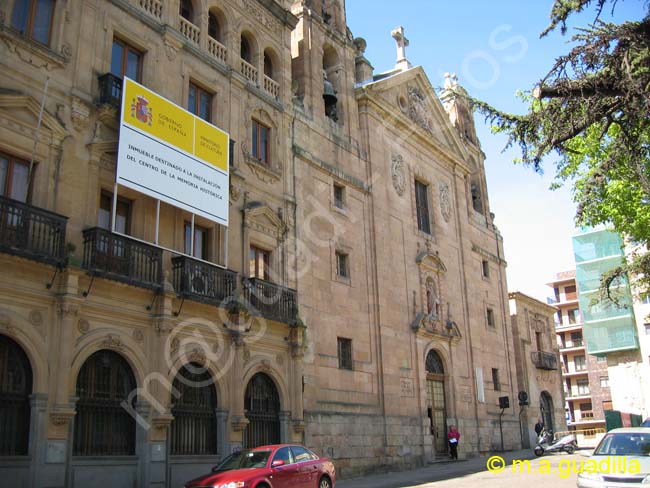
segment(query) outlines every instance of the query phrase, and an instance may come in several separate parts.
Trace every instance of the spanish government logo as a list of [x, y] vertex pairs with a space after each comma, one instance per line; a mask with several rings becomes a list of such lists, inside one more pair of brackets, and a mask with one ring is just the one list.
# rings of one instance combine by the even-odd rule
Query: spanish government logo
[[131, 106], [131, 117], [136, 117], [140, 122], [145, 123], [151, 126], [153, 117], [151, 108], [149, 106], [149, 101], [142, 96], [138, 95], [137, 100], [133, 99]]

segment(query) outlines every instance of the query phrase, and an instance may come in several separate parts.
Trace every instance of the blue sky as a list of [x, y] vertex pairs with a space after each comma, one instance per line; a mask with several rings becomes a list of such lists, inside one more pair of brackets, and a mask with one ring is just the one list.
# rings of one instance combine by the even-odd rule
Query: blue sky
[[[347, 21], [355, 37], [363, 37], [367, 42], [366, 55], [378, 73], [392, 69], [396, 60], [396, 45], [389, 32], [401, 24], [410, 43], [406, 54], [412, 65], [422, 65], [434, 87], [442, 86], [445, 71], [456, 73], [461, 84], [473, 95], [503, 110], [522, 114], [526, 108], [514, 95], [519, 90], [530, 90], [548, 71], [556, 57], [567, 52], [573, 27], [585, 26], [594, 19], [595, 9], [590, 9], [570, 20], [568, 33], [562, 37], [559, 29], [540, 40], [539, 35], [548, 24], [552, 0], [517, 1], [511, 0], [480, 1], [386, 0], [346, 0]], [[545, 284], [551, 281], [557, 272], [574, 268], [571, 240], [574, 229], [573, 219], [575, 211], [569, 188], [554, 191], [548, 190], [554, 176], [554, 160], [545, 161], [543, 176], [512, 162], [518, 154], [515, 149], [502, 152], [506, 143], [506, 137], [492, 134], [482, 118], [477, 116], [477, 130], [486, 159], [485, 163], [491, 210], [495, 213], [495, 222], [503, 235], [508, 277], [508, 291], [520, 291], [543, 300], [553, 293]], [[613, 20], [641, 19], [645, 8], [643, 0], [620, 0], [614, 12]], [[601, 16], [605, 20], [612, 20], [611, 7]]]

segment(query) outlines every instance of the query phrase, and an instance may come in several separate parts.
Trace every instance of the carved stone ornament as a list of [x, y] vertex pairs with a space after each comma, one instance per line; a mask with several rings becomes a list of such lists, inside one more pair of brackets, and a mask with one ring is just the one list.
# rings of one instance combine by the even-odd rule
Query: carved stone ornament
[[439, 187], [440, 199], [440, 208], [443, 219], [447, 222], [449, 222], [451, 218], [452, 214], [452, 206], [449, 185], [446, 183], [440, 183]]
[[136, 342], [141, 343], [144, 341], [144, 333], [139, 329], [134, 329], [133, 334], [132, 332], [133, 338]]
[[247, 143], [240, 143], [244, 160], [251, 171], [259, 180], [265, 183], [273, 184], [277, 182], [281, 179], [281, 174], [278, 169], [262, 162], [250, 154]]
[[108, 334], [104, 340], [99, 344], [104, 348], [116, 350], [120, 350], [124, 349], [124, 345], [121, 340], [119, 336], [112, 334]]
[[50, 413], [50, 420], [53, 425], [58, 426], [63, 426], [69, 424], [75, 415], [74, 411], [72, 412], [54, 412]]
[[29, 314], [29, 320], [32, 325], [37, 328], [43, 325], [43, 316], [40, 310], [32, 310]]
[[90, 326], [88, 321], [84, 319], [80, 319], [78, 322], [77, 328], [81, 334], [86, 334], [89, 330]]
[[283, 356], [278, 354], [275, 359], [277, 364], [281, 367], [284, 365], [284, 358]]
[[250, 362], [251, 354], [249, 348], [245, 347], [243, 353], [243, 359], [246, 364], [249, 360]]
[[9, 52], [13, 53], [21, 60], [39, 69], [44, 69], [47, 71], [64, 68], [69, 58], [54, 51], [45, 46], [32, 42], [21, 35], [11, 33], [8, 29], [4, 28], [2, 23], [0, 26], [0, 37], [4, 42]]
[[250, 0], [246, 0], [244, 3], [247, 10], [257, 21], [263, 25], [268, 29], [275, 33], [280, 33], [281, 29], [281, 25], [276, 21], [268, 15], [261, 9], [260, 9], [256, 3]]
[[60, 316], [65, 317], [75, 317], [79, 314], [80, 307], [77, 303], [73, 303], [66, 301], [60, 301], [57, 306], [57, 311]]
[[13, 332], [14, 328], [12, 324], [11, 317], [7, 314], [4, 312], [0, 312], [0, 328], [5, 330], [8, 332]]
[[304, 432], [305, 428], [305, 421], [301, 419], [296, 419], [292, 421], [293, 429], [295, 433], [300, 434]]
[[239, 200], [241, 193], [242, 192], [241, 187], [231, 184], [230, 187], [230, 201], [231, 203], [235, 203]]
[[89, 123], [90, 112], [90, 108], [87, 104], [77, 97], [73, 96], [71, 102], [71, 118], [73, 126], [77, 131], [81, 131], [87, 127]]
[[425, 130], [429, 132], [433, 131], [432, 123], [425, 97], [424, 96], [419, 88], [412, 86], [408, 88], [409, 106], [408, 117]]
[[403, 196], [405, 192], [406, 186], [406, 174], [403, 159], [401, 155], [393, 155], [391, 165], [391, 174], [393, 185], [395, 189], [399, 196]]
[[265, 371], [269, 371], [271, 368], [271, 364], [270, 360], [266, 359], [265, 359], [261, 361], [261, 368]]

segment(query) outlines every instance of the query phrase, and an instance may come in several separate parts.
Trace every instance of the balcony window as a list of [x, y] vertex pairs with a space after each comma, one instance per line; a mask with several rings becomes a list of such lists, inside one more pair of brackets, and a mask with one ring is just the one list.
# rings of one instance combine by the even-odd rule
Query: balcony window
[[[118, 197], [116, 209], [116, 220], [115, 231], [122, 234], [129, 234], [130, 228], [131, 203], [129, 200], [123, 199]], [[112, 230], [112, 221], [111, 221], [113, 197], [112, 193], [102, 192], [100, 199], [100, 206], [98, 214], [98, 227], [108, 230]]]
[[220, 42], [221, 42], [222, 38], [222, 31], [217, 15], [213, 12], [209, 12], [208, 17], [208, 35], [212, 38]]
[[27, 201], [29, 192], [29, 164], [25, 161], [0, 153], [0, 196], [4, 196], [24, 203]]
[[193, 22], [193, 6], [191, 0], [181, 0], [179, 4], [179, 15], [190, 22]]
[[609, 380], [608, 376], [604, 376], [599, 378], [600, 382], [600, 386], [605, 388], [605, 387], [609, 388]]
[[54, 0], [16, 0], [12, 15], [12, 26], [26, 36], [45, 45], [49, 45], [51, 36], [53, 13], [55, 4]]
[[573, 324], [580, 323], [580, 313], [579, 309], [569, 309], [568, 312], [569, 324]]
[[261, 279], [268, 281], [269, 280], [270, 262], [270, 252], [254, 246], [250, 246], [249, 257], [249, 277]]
[[417, 223], [419, 230], [427, 234], [431, 234], [431, 229], [429, 216], [428, 193], [428, 185], [425, 184], [415, 179], [415, 197], [416, 201]]
[[586, 359], [584, 355], [574, 356], [575, 371], [585, 371], [586, 369]]
[[184, 229], [184, 253], [199, 259], [206, 260], [208, 259], [208, 241], [209, 229], [195, 225], [194, 228], [194, 235], [193, 250], [192, 247], [192, 242], [191, 238], [192, 230], [191, 222], [185, 222]]
[[567, 286], [564, 288], [565, 296], [565, 300], [569, 301], [570, 300], [575, 300], [577, 299], [576, 286], [574, 285], [569, 285], [571, 286]]
[[240, 57], [245, 61], [252, 64], [252, 50], [249, 42], [243, 34], [240, 39]]
[[582, 380], [577, 380], [576, 384], [577, 386], [577, 394], [580, 395], [590, 395], [589, 382], [587, 379], [580, 379]]
[[141, 82], [142, 60], [143, 56], [141, 52], [120, 39], [113, 39], [111, 62], [111, 74], [121, 79], [126, 76], [138, 82]]
[[188, 111], [209, 122], [211, 121], [211, 110], [213, 99], [213, 95], [205, 90], [192, 83], [189, 84], [188, 103]]
[[261, 162], [268, 164], [270, 164], [270, 153], [269, 149], [270, 135], [270, 128], [253, 119], [252, 124], [252, 156]]

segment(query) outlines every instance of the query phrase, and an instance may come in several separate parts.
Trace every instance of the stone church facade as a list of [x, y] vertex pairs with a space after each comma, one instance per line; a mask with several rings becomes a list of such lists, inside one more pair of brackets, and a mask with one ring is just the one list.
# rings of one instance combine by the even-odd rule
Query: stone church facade
[[[506, 449], [520, 446], [513, 342], [509, 322], [502, 241], [491, 216], [481, 150], [468, 106], [453, 94], [463, 89], [449, 75], [443, 93], [436, 94], [424, 71], [407, 61], [404, 29], [393, 30], [399, 53], [395, 69], [377, 75], [364, 55], [365, 42], [347, 29], [344, 3], [313, 0], [146, 0], [9, 0], [0, 6], [0, 422], [0, 487], [180, 486], [235, 449], [277, 442], [300, 442], [335, 460], [340, 475], [346, 476], [386, 466], [409, 468], [446, 455], [445, 432], [451, 423], [460, 427], [460, 455], [469, 456], [498, 447], [500, 417]], [[230, 133], [230, 212], [228, 228], [115, 184], [122, 78], [126, 76]], [[510, 397], [510, 408], [500, 410], [498, 397]]]

